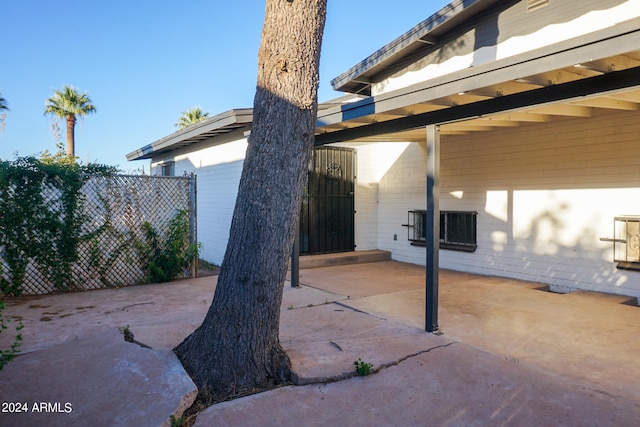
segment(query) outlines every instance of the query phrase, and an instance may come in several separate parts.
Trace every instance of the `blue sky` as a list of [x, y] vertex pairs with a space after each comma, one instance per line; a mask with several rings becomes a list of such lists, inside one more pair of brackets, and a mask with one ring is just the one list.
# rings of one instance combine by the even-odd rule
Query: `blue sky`
[[[96, 113], [78, 122], [76, 129], [76, 153], [82, 160], [118, 166], [126, 172], [148, 167], [146, 162], [128, 162], [125, 157], [127, 153], [176, 131], [175, 124], [183, 111], [197, 105], [213, 115], [235, 108], [252, 107], [255, 88], [258, 50], [264, 14], [264, 1], [177, 0], [115, 0], [103, 1], [69, 0], [62, 2], [46, 0], [3, 0], [0, 4], [0, 25], [2, 29], [0, 89], [9, 106], [0, 137], [0, 159], [9, 160], [18, 155], [37, 155], [46, 149], [55, 153], [56, 147], [50, 128], [51, 119], [43, 115], [45, 100], [64, 85], [69, 84], [88, 93], [97, 109]], [[323, 101], [342, 95], [331, 89], [329, 81], [449, 3], [444, 0], [328, 0], [328, 12], [322, 49], [319, 100]], [[64, 123], [60, 123], [64, 140]]]

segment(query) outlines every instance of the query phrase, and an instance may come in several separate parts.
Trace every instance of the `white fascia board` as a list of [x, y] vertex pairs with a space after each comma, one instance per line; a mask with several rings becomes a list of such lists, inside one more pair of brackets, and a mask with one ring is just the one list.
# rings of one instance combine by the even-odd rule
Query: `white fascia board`
[[233, 109], [209, 118], [201, 122], [191, 125], [172, 134], [155, 141], [126, 155], [128, 161], [150, 158], [153, 153], [169, 148], [174, 145], [179, 144], [190, 139], [231, 125], [252, 123], [252, 109]]

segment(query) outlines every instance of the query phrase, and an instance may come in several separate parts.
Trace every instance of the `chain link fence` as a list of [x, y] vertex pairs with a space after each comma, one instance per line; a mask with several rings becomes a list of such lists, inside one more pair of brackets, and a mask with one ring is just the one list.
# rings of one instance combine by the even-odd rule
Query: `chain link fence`
[[[124, 286], [142, 283], [146, 277], [133, 242], [143, 239], [142, 225], [148, 221], [161, 238], [168, 232], [169, 223], [180, 210], [189, 211], [191, 242], [196, 242], [196, 179], [195, 175], [180, 177], [168, 177], [137, 175], [115, 175], [111, 176], [90, 176], [82, 187], [84, 221], [81, 227], [81, 238], [77, 250], [77, 258], [72, 267], [71, 278], [67, 281], [71, 288], [82, 290]], [[29, 259], [23, 284], [21, 293], [29, 295], [49, 293], [55, 291], [55, 286], [34, 260]], [[57, 189], [44, 187], [43, 192], [51, 209], [56, 210], [56, 206], [61, 205], [61, 192]], [[3, 256], [3, 248], [0, 246], [0, 262], [6, 275], [8, 265]], [[183, 273], [185, 278], [196, 274], [195, 267]]]

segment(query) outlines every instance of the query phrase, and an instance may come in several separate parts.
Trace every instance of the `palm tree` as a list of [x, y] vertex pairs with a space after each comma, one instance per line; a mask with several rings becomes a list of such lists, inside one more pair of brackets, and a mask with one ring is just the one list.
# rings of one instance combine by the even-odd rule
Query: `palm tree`
[[6, 100], [6, 99], [1, 96], [1, 91], [0, 94], [0, 111], [5, 110], [9, 110], [7, 101]]
[[203, 112], [199, 106], [197, 106], [183, 112], [176, 126], [181, 129], [185, 128], [190, 125], [200, 122], [204, 120], [209, 116], [209, 112]]
[[[0, 112], [5, 111], [9, 111], [8, 104], [5, 98], [1, 96], [1, 91], [0, 93]], [[0, 133], [4, 135], [4, 121], [6, 117], [6, 113], [2, 113], [1, 115], [0, 113]]]
[[75, 157], [75, 126], [78, 116], [83, 117], [88, 114], [96, 112], [96, 109], [91, 100], [86, 92], [80, 93], [72, 86], [66, 85], [60, 90], [54, 90], [54, 95], [48, 99], [45, 104], [45, 113], [66, 120], [67, 130], [67, 155], [71, 157]]

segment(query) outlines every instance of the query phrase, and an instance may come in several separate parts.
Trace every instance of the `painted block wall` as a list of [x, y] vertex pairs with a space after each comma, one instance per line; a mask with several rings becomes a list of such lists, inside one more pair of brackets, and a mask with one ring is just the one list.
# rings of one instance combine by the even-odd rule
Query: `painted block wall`
[[[198, 205], [197, 209], [198, 221], [198, 241], [203, 244], [202, 258], [220, 266], [224, 257], [244, 159], [248, 142], [244, 138], [191, 152], [183, 152], [171, 157], [165, 157], [155, 162], [154, 167], [162, 162], [175, 161], [174, 171], [176, 176], [193, 172], [197, 175]], [[355, 202], [355, 242], [357, 250], [377, 249], [377, 202], [379, 171], [378, 163], [387, 156], [379, 144], [363, 144], [353, 143], [338, 145], [356, 150], [357, 167]]]
[[[612, 244], [600, 241], [599, 237], [613, 237], [613, 217], [623, 215], [640, 215], [640, 111], [599, 113], [589, 118], [559, 119], [549, 123], [528, 125], [461, 136], [441, 136], [441, 210], [477, 211], [478, 248], [475, 253], [441, 250], [440, 267], [461, 271], [548, 283], [554, 291], [565, 292], [583, 289], [640, 297], [640, 272], [617, 269], [613, 261]], [[424, 265], [425, 249], [411, 246], [406, 237], [406, 210], [425, 208], [425, 146], [413, 142], [379, 181], [378, 247], [391, 251], [394, 259]], [[403, 238], [392, 240], [395, 233]]]
[[379, 227], [377, 235], [379, 249], [391, 251], [393, 259], [414, 264], [425, 265], [426, 259], [425, 247], [412, 246], [408, 240], [408, 228], [402, 224], [408, 224], [408, 211], [415, 210], [424, 210], [426, 206], [426, 148], [425, 143], [389, 143], [390, 147], [398, 150], [388, 159], [393, 161], [386, 169], [380, 178], [378, 200], [378, 221]]
[[339, 143], [332, 146], [351, 148], [355, 150], [356, 164], [355, 211], [355, 240], [356, 250], [372, 250], [378, 248], [377, 236], [378, 228], [378, 183], [380, 179], [380, 172], [385, 166], [384, 160], [388, 150], [384, 148], [389, 144], [381, 143]]
[[166, 160], [175, 160], [175, 175], [180, 176], [186, 173], [195, 173], [197, 177], [197, 215], [198, 241], [203, 244], [201, 258], [209, 262], [220, 265], [224, 257], [240, 178], [247, 145], [244, 138], [192, 152], [179, 153], [174, 157]]

